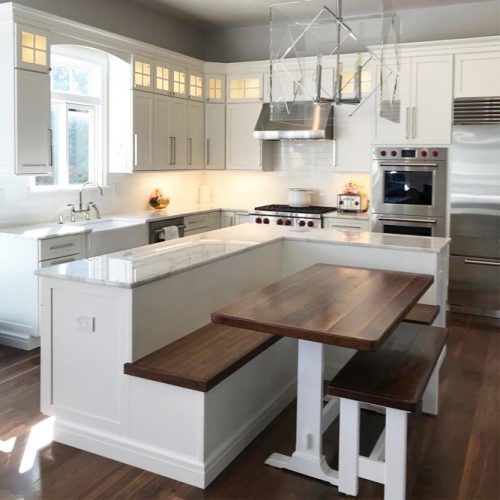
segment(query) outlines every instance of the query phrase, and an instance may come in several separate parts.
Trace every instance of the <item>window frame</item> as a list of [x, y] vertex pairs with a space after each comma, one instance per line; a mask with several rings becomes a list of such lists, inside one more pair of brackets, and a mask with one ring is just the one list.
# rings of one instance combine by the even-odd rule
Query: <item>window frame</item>
[[[51, 62], [54, 67], [58, 60], [67, 60], [69, 65], [74, 60], [74, 66], [90, 67], [92, 71], [91, 80], [91, 91], [93, 95], [86, 95], [60, 91], [53, 91], [51, 81], [51, 95], [50, 106], [61, 106], [65, 108], [64, 119], [64, 127], [60, 126], [59, 135], [60, 144], [64, 141], [63, 151], [64, 165], [59, 164], [59, 176], [58, 183], [49, 185], [37, 184], [37, 176], [32, 176], [31, 191], [51, 191], [74, 190], [80, 189], [83, 183], [69, 184], [68, 145], [68, 131], [67, 126], [68, 112], [71, 107], [89, 109], [91, 114], [89, 136], [89, 180], [105, 186], [107, 182], [106, 160], [107, 155], [108, 121], [108, 59], [107, 54], [96, 49], [77, 46], [65, 46], [53, 46], [51, 52]], [[65, 182], [61, 183], [62, 178]]]

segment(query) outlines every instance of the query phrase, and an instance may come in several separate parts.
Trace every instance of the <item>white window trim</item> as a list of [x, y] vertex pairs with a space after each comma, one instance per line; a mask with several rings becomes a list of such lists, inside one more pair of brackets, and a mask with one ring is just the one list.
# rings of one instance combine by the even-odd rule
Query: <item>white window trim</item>
[[[89, 168], [89, 178], [104, 187], [107, 183], [108, 103], [108, 59], [106, 53], [90, 48], [68, 45], [56, 46], [55, 56], [73, 60], [84, 57], [83, 66], [93, 66], [97, 65], [101, 66], [100, 77], [101, 83], [99, 91], [100, 97], [82, 95], [63, 92], [51, 92], [51, 104], [64, 102], [78, 107], [92, 107], [95, 115], [94, 123], [95, 128], [91, 136], [94, 141], [92, 160], [93, 176], [90, 175], [90, 164]], [[30, 192], [73, 191], [79, 190], [83, 184], [36, 185], [36, 176], [32, 176], [29, 188]], [[64, 149], [67, 158], [67, 144]], [[95, 91], [95, 80], [92, 84]]]

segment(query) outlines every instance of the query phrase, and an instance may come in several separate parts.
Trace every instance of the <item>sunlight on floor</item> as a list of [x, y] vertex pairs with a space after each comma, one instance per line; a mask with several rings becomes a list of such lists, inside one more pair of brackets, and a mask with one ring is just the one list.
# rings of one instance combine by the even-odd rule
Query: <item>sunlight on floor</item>
[[9, 453], [13, 451], [15, 445], [16, 439], [16, 437], [13, 437], [9, 439], [4, 441], [0, 439], [0, 452], [7, 453]]
[[55, 419], [54, 417], [50, 417], [32, 427], [29, 436], [21, 461], [18, 472], [22, 474], [28, 471], [33, 467], [38, 451], [52, 442], [53, 438], [53, 428]]

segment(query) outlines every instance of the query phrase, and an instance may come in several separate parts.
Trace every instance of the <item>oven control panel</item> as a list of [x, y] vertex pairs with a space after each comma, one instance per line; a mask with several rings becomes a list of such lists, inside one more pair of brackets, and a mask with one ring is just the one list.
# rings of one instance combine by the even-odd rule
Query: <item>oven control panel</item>
[[402, 147], [382, 146], [373, 148], [372, 154], [372, 158], [378, 160], [438, 160], [442, 161], [447, 159], [447, 148], [419, 147]]

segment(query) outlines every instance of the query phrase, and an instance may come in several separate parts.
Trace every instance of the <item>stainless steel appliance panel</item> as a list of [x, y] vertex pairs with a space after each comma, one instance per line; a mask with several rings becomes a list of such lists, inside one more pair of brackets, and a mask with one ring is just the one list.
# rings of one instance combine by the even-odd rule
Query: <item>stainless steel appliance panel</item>
[[478, 312], [482, 310], [489, 315], [498, 316], [500, 311], [500, 259], [482, 259], [473, 257], [455, 256], [451, 256], [450, 261], [450, 276], [448, 302], [453, 310], [461, 310], [458, 308], [463, 308], [463, 312]]
[[370, 218], [371, 224], [371, 231], [389, 234], [397, 234], [419, 236], [444, 237], [446, 233], [446, 221], [444, 217], [419, 217], [385, 215], [377, 214], [372, 214]]
[[449, 297], [449, 303], [452, 310], [459, 310], [500, 317], [500, 130], [500, 125], [464, 125], [455, 127], [451, 152], [450, 195], [451, 212], [450, 221], [451, 251]]

